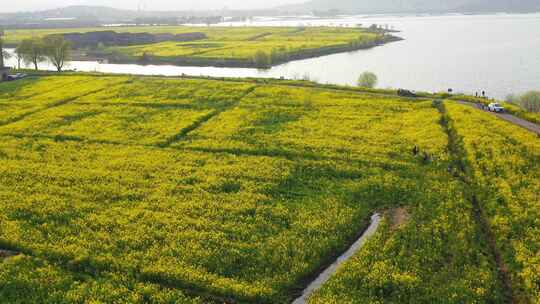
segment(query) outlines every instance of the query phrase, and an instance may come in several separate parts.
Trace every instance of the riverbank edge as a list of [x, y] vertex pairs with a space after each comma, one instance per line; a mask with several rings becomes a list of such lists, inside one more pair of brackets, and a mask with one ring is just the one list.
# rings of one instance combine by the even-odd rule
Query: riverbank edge
[[404, 100], [416, 100], [423, 101], [435, 98], [445, 99], [451, 96], [446, 93], [435, 93], [415, 91], [416, 97], [399, 96], [397, 89], [390, 88], [386, 89], [382, 88], [372, 88], [334, 84], [325, 84], [316, 82], [309, 80], [251, 77], [220, 77], [199, 75], [201, 76], [184, 74], [180, 75], [150, 75], [123, 73], [87, 72], [68, 70], [60, 72], [28, 69], [13, 69], [12, 73], [21, 73], [25, 74], [29, 77], [68, 76], [82, 76], [105, 77], [133, 77], [179, 79], [205, 80], [240, 83], [248, 83], [274, 85], [303, 88], [330, 90], [334, 91], [374, 95], [380, 96], [397, 97]]

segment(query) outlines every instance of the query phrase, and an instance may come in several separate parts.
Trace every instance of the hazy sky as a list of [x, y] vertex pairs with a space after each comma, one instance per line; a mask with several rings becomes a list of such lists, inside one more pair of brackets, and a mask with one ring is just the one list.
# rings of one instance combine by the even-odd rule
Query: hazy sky
[[284, 4], [306, 2], [306, 0], [17, 0], [13, 1], [5, 0], [0, 0], [0, 12], [30, 11], [62, 7], [70, 5], [101, 5], [119, 8], [136, 9], [141, 1], [148, 10], [185, 10], [196, 9], [221, 8], [225, 7], [232, 8], [257, 8], [272, 7]]

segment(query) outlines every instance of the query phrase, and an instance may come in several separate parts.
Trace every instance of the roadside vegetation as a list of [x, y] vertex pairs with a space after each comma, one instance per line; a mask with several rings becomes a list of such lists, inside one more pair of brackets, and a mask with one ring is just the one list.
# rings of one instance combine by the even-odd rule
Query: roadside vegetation
[[[254, 79], [204, 79], [65, 74], [58, 76], [36, 76], [0, 85], [0, 199], [10, 204], [0, 204], [0, 251], [14, 252], [16, 256], [0, 257], [0, 298], [10, 302], [70, 303], [74, 302], [163, 303], [290, 303], [307, 282], [353, 243], [376, 211], [386, 215], [378, 234], [310, 301], [317, 303], [415, 302], [428, 303], [444, 298], [450, 303], [478, 302], [503, 303], [506, 295], [490, 245], [476, 218], [474, 205], [470, 201], [471, 186], [462, 179], [450, 125], [440, 104], [427, 99], [399, 98], [394, 91], [317, 85], [309, 82]], [[522, 130], [510, 143], [500, 139], [500, 144], [511, 145], [512, 156], [508, 162], [513, 184], [501, 189], [519, 189], [516, 214], [538, 206], [538, 191], [528, 192], [537, 172], [536, 138]], [[492, 229], [500, 235], [500, 248], [510, 234], [521, 233], [524, 243], [513, 242], [508, 252], [520, 252], [508, 261], [510, 277], [520, 279], [523, 298], [535, 296], [535, 240], [534, 210], [531, 218], [523, 216], [517, 222], [505, 219], [511, 230]], [[452, 130], [473, 128], [477, 121], [449, 106], [448, 113], [453, 120]], [[469, 156], [492, 150], [462, 140]], [[474, 131], [479, 135], [492, 129], [487, 125]], [[505, 201], [511, 208], [515, 198], [509, 195]], [[484, 173], [496, 176], [493, 168]]]
[[512, 95], [508, 96], [506, 102], [518, 105], [529, 112], [533, 112], [540, 113], [540, 91], [530, 91], [520, 96]]
[[520, 96], [511, 95], [506, 98], [506, 102], [466, 95], [455, 95], [449, 98], [451, 100], [471, 102], [480, 105], [486, 106], [493, 102], [499, 102], [504, 107], [506, 112], [534, 123], [540, 124], [540, 112], [537, 111], [538, 107], [539, 94], [533, 91]]

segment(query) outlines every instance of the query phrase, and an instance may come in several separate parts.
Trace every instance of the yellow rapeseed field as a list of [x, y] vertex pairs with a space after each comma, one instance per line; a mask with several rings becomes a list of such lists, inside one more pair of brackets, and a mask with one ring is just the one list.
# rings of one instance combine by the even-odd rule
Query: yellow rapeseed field
[[[432, 101], [315, 87], [292, 87], [285, 82], [229, 81], [144, 77], [74, 75], [31, 77], [22, 81], [0, 84], [0, 250], [9, 250], [19, 255], [0, 259], [0, 303], [289, 303], [304, 283], [350, 245], [375, 211], [390, 215], [396, 207], [406, 208], [409, 217], [398, 229], [389, 215], [367, 247], [342, 268], [335, 278], [312, 298], [311, 303], [432, 302], [445, 297], [448, 303], [496, 303], [504, 301], [495, 263], [475, 220], [467, 192], [470, 187], [454, 176], [447, 129], [441, 122], [443, 115]], [[512, 233], [523, 233], [523, 241], [512, 243], [518, 267], [512, 269], [530, 293], [539, 277], [534, 273], [534, 218], [520, 217], [495, 230], [505, 240]], [[524, 177], [496, 190], [506, 191], [537, 183], [534, 149], [534, 137], [524, 134], [511, 138], [517, 154], [509, 158], [522, 169], [514, 174]], [[538, 203], [538, 193], [520, 190], [523, 204], [509, 205], [518, 213]], [[463, 109], [447, 106], [459, 133]], [[465, 139], [467, 149], [479, 148]], [[463, 125], [476, 123], [466, 120]]]

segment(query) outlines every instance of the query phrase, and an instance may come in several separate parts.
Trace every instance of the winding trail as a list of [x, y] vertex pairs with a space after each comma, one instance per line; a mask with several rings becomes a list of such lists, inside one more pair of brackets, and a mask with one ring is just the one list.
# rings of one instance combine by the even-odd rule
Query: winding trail
[[308, 287], [303, 291], [301, 296], [295, 300], [292, 304], [305, 304], [311, 295], [325, 284], [337, 270], [339, 266], [345, 262], [353, 256], [357, 252], [361, 249], [366, 242], [376, 231], [379, 225], [381, 220], [381, 216], [377, 213], [371, 217], [371, 222], [370, 226], [366, 229], [360, 238], [343, 254], [331, 265], [322, 272], [314, 281], [310, 283]]
[[483, 111], [491, 114], [496, 116], [501, 119], [505, 120], [516, 125], [526, 129], [539, 135], [540, 135], [540, 125], [534, 123], [507, 113], [495, 113], [483, 110], [484, 109], [479, 108], [477, 104], [469, 102], [463, 101], [456, 101], [459, 103], [463, 105], [467, 105], [475, 108], [481, 111]]

